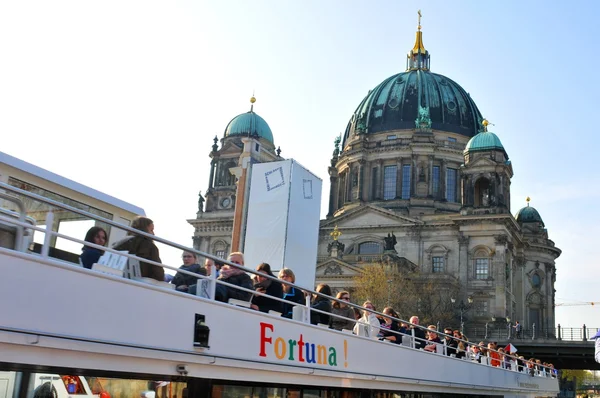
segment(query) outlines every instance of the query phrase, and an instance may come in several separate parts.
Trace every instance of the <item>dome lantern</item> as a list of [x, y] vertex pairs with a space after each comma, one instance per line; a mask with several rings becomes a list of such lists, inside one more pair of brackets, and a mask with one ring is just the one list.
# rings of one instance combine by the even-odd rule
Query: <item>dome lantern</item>
[[412, 50], [408, 53], [407, 58], [407, 65], [406, 70], [429, 70], [430, 66], [430, 56], [428, 52], [424, 47], [421, 29], [421, 16], [422, 18], [421, 9], [418, 12], [418, 24], [415, 43]]

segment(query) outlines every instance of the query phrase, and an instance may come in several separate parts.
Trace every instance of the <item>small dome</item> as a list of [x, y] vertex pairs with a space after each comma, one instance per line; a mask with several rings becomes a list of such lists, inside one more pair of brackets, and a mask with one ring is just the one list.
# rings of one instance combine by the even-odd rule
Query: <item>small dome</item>
[[465, 153], [469, 152], [482, 151], [498, 150], [504, 152], [506, 152], [500, 140], [497, 135], [491, 132], [484, 131], [479, 133], [475, 136], [471, 138], [468, 142], [464, 151]]
[[256, 135], [267, 140], [272, 143], [274, 143], [271, 130], [266, 121], [252, 110], [250, 111], [239, 115], [233, 118], [228, 124], [225, 130], [224, 137], [235, 136], [251, 136]]
[[515, 217], [517, 222], [521, 223], [525, 223], [538, 222], [542, 224], [545, 227], [544, 223], [540, 215], [536, 209], [530, 206], [526, 206], [518, 211]]

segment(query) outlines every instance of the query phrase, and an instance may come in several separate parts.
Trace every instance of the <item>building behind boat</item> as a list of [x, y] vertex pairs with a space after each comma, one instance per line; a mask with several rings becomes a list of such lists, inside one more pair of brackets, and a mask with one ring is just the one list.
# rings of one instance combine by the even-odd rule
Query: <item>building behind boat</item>
[[[541, 214], [528, 202], [516, 212], [511, 207], [511, 182], [513, 167], [508, 152], [467, 91], [451, 79], [430, 70], [430, 55], [423, 44], [423, 35], [419, 25], [414, 46], [407, 55], [405, 71], [389, 77], [370, 91], [352, 115], [343, 134], [336, 140], [328, 169], [331, 184], [326, 219], [320, 221], [315, 283], [328, 283], [335, 292], [352, 288], [354, 279], [367, 265], [384, 261], [388, 267], [417, 272], [437, 285], [456, 287], [460, 293], [456, 299], [469, 304], [469, 325], [482, 327], [494, 317], [514, 322], [518, 320], [524, 329], [553, 330], [555, 322], [554, 304], [555, 300], [556, 259], [562, 253], [550, 238]], [[193, 239], [194, 248], [222, 257], [232, 250], [243, 250], [243, 219], [247, 204], [239, 198], [246, 195], [247, 184], [237, 184], [248, 164], [282, 160], [268, 123], [255, 112], [253, 97], [250, 110], [233, 118], [226, 126], [222, 138], [215, 137], [211, 153], [209, 185], [204, 194], [200, 193], [198, 212], [189, 222], [195, 229]], [[342, 232], [338, 240], [331, 239], [333, 230]], [[272, 264], [276, 269], [283, 264]]]

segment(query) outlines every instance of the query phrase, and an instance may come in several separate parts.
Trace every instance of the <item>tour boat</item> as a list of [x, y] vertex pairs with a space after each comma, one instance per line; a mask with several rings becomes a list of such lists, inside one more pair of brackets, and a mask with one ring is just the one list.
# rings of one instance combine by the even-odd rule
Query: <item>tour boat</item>
[[[287, 320], [276, 313], [262, 313], [235, 303], [219, 302], [205, 296], [179, 292], [162, 283], [102, 271], [102, 267], [85, 270], [73, 257], [52, 249], [57, 238], [83, 245], [82, 236], [68, 236], [56, 228], [56, 219], [88, 220], [111, 228], [111, 232], [121, 236], [132, 230], [128, 225], [133, 213], [144, 214], [142, 209], [23, 163], [8, 165], [0, 162], [0, 194], [0, 268], [3, 276], [0, 280], [0, 398], [52, 397], [57, 398], [96, 397], [100, 398], [143, 397], [151, 398], [220, 397], [444, 397], [460, 396], [549, 397], [558, 394], [558, 380], [547, 372], [525, 373], [416, 349], [410, 344], [392, 344], [306, 322], [307, 316]], [[155, 236], [155, 240], [181, 250], [194, 250]], [[34, 232], [44, 238], [36, 251], [31, 237]], [[6, 173], [16, 172], [19, 167], [28, 171], [8, 181]], [[197, 276], [213, 287], [218, 280]], [[180, 264], [165, 264], [165, 268], [175, 270]], [[41, 211], [49, 214], [44, 228]], [[131, 256], [105, 249], [116, 256]]]

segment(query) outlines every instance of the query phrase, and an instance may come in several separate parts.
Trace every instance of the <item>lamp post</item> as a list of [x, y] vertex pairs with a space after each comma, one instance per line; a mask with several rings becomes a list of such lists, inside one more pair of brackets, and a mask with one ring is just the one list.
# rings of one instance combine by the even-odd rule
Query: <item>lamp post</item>
[[[460, 311], [460, 321], [461, 333], [465, 332], [464, 331], [464, 328], [463, 315], [471, 309], [473, 302], [473, 298], [470, 296], [467, 297], [467, 303], [469, 304], [465, 304], [463, 300], [456, 306], [454, 307]], [[451, 298], [451, 302], [456, 305], [456, 300], [455, 298]]]

